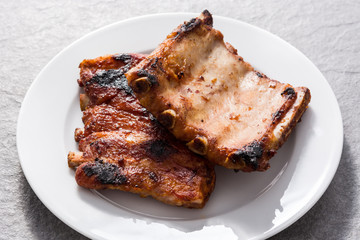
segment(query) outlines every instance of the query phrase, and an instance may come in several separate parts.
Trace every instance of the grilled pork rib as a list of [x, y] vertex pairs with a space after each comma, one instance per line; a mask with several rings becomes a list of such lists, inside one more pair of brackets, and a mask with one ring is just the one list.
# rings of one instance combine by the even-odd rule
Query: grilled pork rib
[[240, 169], [244, 171], [263, 171], [269, 168], [268, 160], [275, 154], [277, 149], [282, 145], [304, 112], [310, 100], [310, 91], [304, 87], [295, 88], [288, 84], [284, 84], [270, 79], [265, 75], [255, 70], [237, 54], [237, 50], [223, 40], [223, 35], [212, 27], [213, 20], [211, 14], [205, 10], [200, 16], [182, 24], [166, 37], [165, 41], [139, 64], [126, 73], [128, 81], [141, 103], [145, 107], [166, 127], [179, 139], [186, 142], [190, 149], [217, 164], [233, 169]]
[[84, 187], [94, 189], [116, 189], [136, 193], [142, 196], [150, 196], [167, 204], [195, 208], [203, 208], [213, 189], [215, 182], [215, 175], [213, 166], [204, 159], [195, 155], [176, 139], [163, 127], [157, 121], [146, 109], [141, 106], [128, 85], [124, 73], [143, 59], [144, 55], [132, 54], [126, 55], [112, 55], [84, 61], [80, 64], [80, 75], [79, 84], [86, 92], [80, 96], [80, 103], [83, 113], [84, 128], [75, 130], [75, 138], [79, 143], [79, 152], [70, 152], [68, 156], [69, 167], [77, 168], [75, 177], [78, 184]]

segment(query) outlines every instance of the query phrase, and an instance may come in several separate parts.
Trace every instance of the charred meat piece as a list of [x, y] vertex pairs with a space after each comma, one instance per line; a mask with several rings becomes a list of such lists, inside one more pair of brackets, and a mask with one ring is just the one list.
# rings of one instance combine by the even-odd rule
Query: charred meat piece
[[81, 186], [93, 189], [116, 189], [136, 193], [144, 197], [149, 196], [168, 204], [193, 208], [202, 208], [205, 204], [214, 188], [215, 180], [215, 174], [213, 166], [204, 159], [195, 155], [169, 133], [139, 102], [128, 85], [124, 73], [142, 59], [143, 55], [130, 54], [128, 55], [112, 55], [84, 61], [80, 64], [80, 76], [79, 85], [84, 88], [85, 93], [80, 96], [81, 107], [83, 111], [84, 128], [75, 130], [75, 138], [79, 143], [79, 152], [69, 152], [68, 157], [69, 167], [76, 168], [76, 181]]
[[306, 109], [310, 99], [310, 91], [304, 87], [295, 88], [288, 84], [284, 84], [270, 79], [265, 75], [257, 71], [241, 57], [237, 55], [237, 50], [229, 44], [223, 42], [223, 35], [212, 27], [213, 20], [211, 14], [205, 10], [200, 16], [182, 24], [171, 33], [167, 37], [155, 50], [135, 67], [125, 74], [132, 88], [143, 106], [148, 110], [179, 139], [186, 142], [189, 148], [194, 152], [204, 156], [212, 162], [233, 169], [240, 169], [247, 172], [252, 171], [263, 171], [269, 168], [268, 160], [275, 154], [277, 149], [282, 145]]

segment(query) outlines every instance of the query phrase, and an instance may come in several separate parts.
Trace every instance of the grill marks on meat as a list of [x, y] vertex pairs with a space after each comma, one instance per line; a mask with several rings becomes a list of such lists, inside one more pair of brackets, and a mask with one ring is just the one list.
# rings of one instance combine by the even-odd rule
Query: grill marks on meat
[[120, 92], [126, 95], [131, 95], [132, 91], [129, 87], [124, 73], [141, 61], [144, 57], [144, 55], [138, 54], [123, 54], [119, 55], [114, 55], [102, 57], [90, 60], [84, 60], [80, 65], [80, 78], [78, 81], [80, 87], [84, 87], [87, 97], [91, 100], [92, 104], [100, 104], [112, 99], [120, 93]]
[[90, 60], [84, 60], [80, 65], [80, 74], [79, 85], [84, 88], [85, 93], [80, 96], [81, 107], [83, 111], [84, 129], [76, 129], [75, 138], [79, 143], [79, 152], [70, 152], [68, 156], [69, 167], [77, 167], [75, 179], [79, 185], [87, 188], [98, 189], [116, 189], [136, 193], [142, 196], [150, 196], [167, 204], [195, 208], [200, 208], [204, 206], [214, 187], [215, 177], [213, 166], [191, 152], [164, 129], [146, 109], [142, 107], [127, 84], [124, 73], [146, 57], [138, 54], [130, 54], [126, 55], [111, 55]]
[[[218, 31], [212, 28], [212, 17], [208, 11], [204, 11], [200, 16], [182, 24], [170, 34], [164, 42], [151, 54], [135, 67], [125, 74], [131, 86], [141, 103], [145, 107], [179, 139], [188, 142], [188, 147], [193, 151], [204, 156], [212, 162], [233, 169], [240, 169], [244, 171], [263, 171], [269, 168], [268, 160], [273, 156], [278, 148], [282, 145], [305, 110], [310, 100], [310, 91], [304, 87], [295, 88], [288, 84], [284, 84], [270, 79], [265, 75], [255, 70], [238, 55], [236, 49], [223, 41], [223, 35]], [[137, 86], [148, 86], [141, 88]]]

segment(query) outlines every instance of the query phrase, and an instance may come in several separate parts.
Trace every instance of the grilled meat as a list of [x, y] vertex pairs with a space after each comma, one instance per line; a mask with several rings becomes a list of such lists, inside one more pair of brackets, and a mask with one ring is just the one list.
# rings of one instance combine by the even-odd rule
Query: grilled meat
[[128, 85], [124, 73], [143, 59], [144, 55], [134, 54], [126, 55], [111, 55], [90, 60], [84, 60], [80, 65], [80, 74], [79, 85], [84, 88], [85, 94], [80, 94], [80, 103], [83, 113], [84, 128], [75, 130], [75, 138], [79, 143], [79, 152], [70, 152], [68, 156], [69, 167], [77, 168], [75, 177], [78, 184], [84, 187], [94, 189], [116, 189], [136, 193], [144, 197], [149, 196], [168, 204], [193, 208], [202, 208], [213, 190], [215, 182], [215, 175], [213, 166], [204, 159], [195, 155], [169, 133], [146, 109], [141, 106]]
[[131, 86], [141, 103], [145, 107], [166, 127], [179, 139], [186, 142], [189, 148], [196, 153], [204, 156], [212, 162], [233, 169], [240, 169], [247, 172], [252, 171], [263, 171], [269, 168], [269, 160], [284, 142], [304, 112], [310, 100], [310, 91], [304, 87], [295, 88], [288, 84], [284, 84], [270, 79], [262, 73], [255, 71], [253, 67], [239, 56], [235, 48], [223, 41], [223, 35], [212, 27], [213, 20], [211, 14], [205, 10], [200, 16], [182, 24], [167, 36], [166, 40], [162, 43], [148, 56], [135, 67], [125, 74]]

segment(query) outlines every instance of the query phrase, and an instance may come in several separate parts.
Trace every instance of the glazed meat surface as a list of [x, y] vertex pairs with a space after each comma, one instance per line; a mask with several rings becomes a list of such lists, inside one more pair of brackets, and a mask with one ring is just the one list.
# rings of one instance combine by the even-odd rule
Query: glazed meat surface
[[80, 65], [80, 78], [77, 83], [84, 89], [85, 94], [80, 94], [80, 103], [83, 114], [84, 128], [75, 129], [75, 138], [79, 143], [79, 152], [70, 152], [68, 156], [69, 167], [77, 168], [75, 177], [78, 184], [83, 187], [94, 189], [116, 189], [136, 193], [144, 197], [149, 196], [168, 204], [193, 208], [202, 208], [205, 204], [214, 188], [215, 180], [214, 167], [204, 159], [195, 155], [169, 133], [146, 109], [141, 106], [128, 85], [124, 73], [143, 59], [144, 55], [134, 54], [125, 55], [111, 55], [90, 60], [84, 60]]
[[235, 48], [223, 41], [223, 35], [212, 27], [213, 20], [211, 14], [205, 10], [200, 16], [182, 24], [167, 36], [166, 40], [139, 64], [126, 73], [128, 81], [141, 103], [145, 107], [166, 127], [179, 139], [186, 142], [189, 148], [196, 153], [204, 156], [212, 162], [233, 169], [240, 169], [244, 171], [263, 171], [269, 168], [268, 160], [275, 154], [277, 149], [283, 144], [305, 110], [310, 100], [310, 91], [304, 87], [295, 88], [288, 84], [284, 84], [270, 79], [262, 73], [255, 71], [253, 67], [239, 56]]

